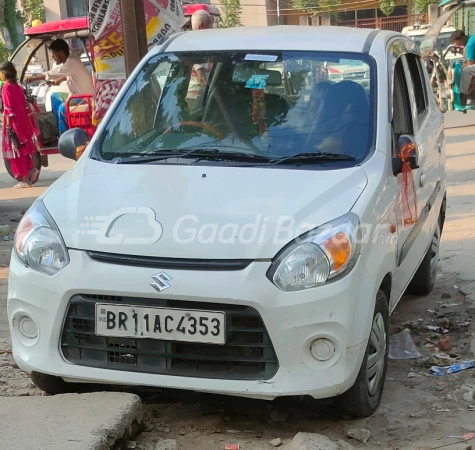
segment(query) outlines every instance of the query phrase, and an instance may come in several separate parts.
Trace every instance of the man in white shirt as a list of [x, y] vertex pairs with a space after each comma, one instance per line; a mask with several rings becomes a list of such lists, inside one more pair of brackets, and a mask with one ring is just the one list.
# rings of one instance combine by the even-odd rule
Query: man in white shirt
[[[61, 39], [56, 39], [49, 47], [56, 65], [51, 70], [39, 75], [29, 77], [25, 80], [28, 83], [40, 80], [52, 81], [57, 85], [66, 80], [70, 96], [75, 95], [94, 95], [94, 85], [90, 74], [83, 62], [79, 58], [70, 56], [70, 51], [68, 43]], [[53, 93], [51, 97], [53, 111], [58, 118], [59, 129], [60, 135], [67, 130], [66, 110], [64, 100], [59, 93]]]

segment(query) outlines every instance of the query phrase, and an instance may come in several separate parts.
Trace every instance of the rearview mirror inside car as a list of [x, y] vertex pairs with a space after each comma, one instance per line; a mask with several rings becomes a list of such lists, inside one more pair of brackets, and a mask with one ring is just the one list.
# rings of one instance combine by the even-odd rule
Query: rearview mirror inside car
[[59, 139], [58, 148], [61, 155], [67, 158], [71, 159], [75, 161], [78, 159], [77, 154], [82, 148], [87, 145], [90, 140], [89, 135], [83, 129], [79, 128], [73, 128], [63, 133]]
[[398, 151], [396, 155], [392, 159], [393, 172], [395, 176], [403, 172], [403, 164], [408, 164], [412, 171], [413, 170], [419, 168], [417, 146], [413, 138], [407, 135], [401, 135], [398, 140]]

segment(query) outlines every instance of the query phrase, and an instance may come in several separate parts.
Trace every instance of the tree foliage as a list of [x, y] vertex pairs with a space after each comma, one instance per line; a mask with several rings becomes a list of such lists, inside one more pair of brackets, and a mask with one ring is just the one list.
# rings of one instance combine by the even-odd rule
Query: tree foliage
[[18, 21], [16, 7], [16, 0], [5, 0], [4, 7], [4, 26], [8, 29], [12, 43], [15, 49], [19, 43], [18, 41], [17, 26]]
[[24, 0], [23, 11], [21, 15], [23, 21], [27, 26], [31, 26], [32, 21], [38, 19], [44, 22], [45, 20], [45, 11], [44, 4], [43, 0]]
[[396, 4], [395, 5], [395, 0], [380, 0], [379, 9], [387, 16], [388, 16], [394, 11]]
[[221, 0], [221, 4], [223, 15], [223, 17], [220, 23], [220, 27], [225, 28], [242, 26], [241, 19], [242, 7], [241, 9], [240, 0]]
[[340, 7], [341, 0], [292, 0], [293, 8], [299, 11], [304, 12], [309, 12], [315, 15], [320, 13], [332, 15], [332, 18], [336, 18]]
[[418, 11], [422, 14], [427, 13], [429, 5], [432, 4], [437, 4], [441, 1], [437, 0], [415, 0], [414, 4]]

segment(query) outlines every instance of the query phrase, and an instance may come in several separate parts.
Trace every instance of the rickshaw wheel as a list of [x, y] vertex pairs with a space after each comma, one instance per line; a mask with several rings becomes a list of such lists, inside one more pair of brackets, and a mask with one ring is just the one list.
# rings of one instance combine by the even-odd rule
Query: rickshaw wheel
[[[38, 171], [41, 171], [42, 164], [41, 163], [41, 156], [39, 152], [38, 152], [33, 156], [34, 164], [35, 166]], [[15, 178], [11, 169], [10, 160], [6, 159], [4, 159], [4, 161], [5, 167], [9, 175], [14, 179], [16, 179]]]

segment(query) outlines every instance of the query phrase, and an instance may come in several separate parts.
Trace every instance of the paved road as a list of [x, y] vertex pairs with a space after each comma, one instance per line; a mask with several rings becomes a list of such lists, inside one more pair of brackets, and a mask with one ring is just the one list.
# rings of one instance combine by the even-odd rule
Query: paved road
[[5, 168], [3, 162], [0, 162], [0, 224], [9, 223], [11, 218], [18, 216], [22, 210], [27, 209], [35, 199], [39, 195], [75, 163], [59, 155], [51, 155], [49, 158], [49, 167], [42, 169], [39, 181], [34, 187], [26, 189], [18, 190], [12, 188], [17, 182], [10, 177]]

